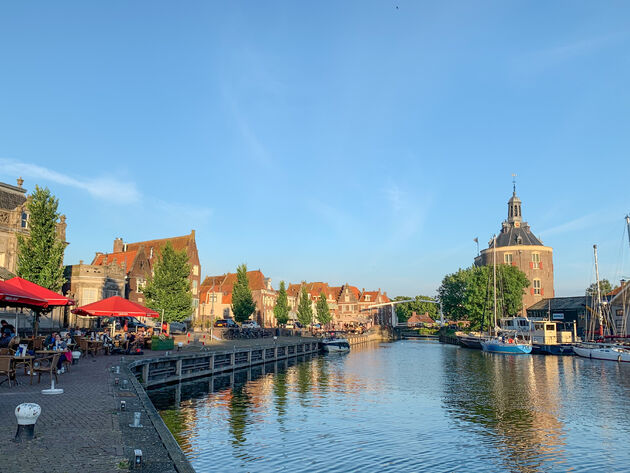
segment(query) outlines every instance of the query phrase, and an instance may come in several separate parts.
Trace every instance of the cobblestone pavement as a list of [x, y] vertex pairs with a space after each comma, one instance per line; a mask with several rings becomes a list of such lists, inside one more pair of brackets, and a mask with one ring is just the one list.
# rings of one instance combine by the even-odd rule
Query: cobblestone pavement
[[[120, 391], [120, 385], [125, 375], [114, 375], [109, 368], [121, 364], [121, 356], [100, 356], [83, 358], [66, 373], [60, 375], [57, 387], [65, 389], [62, 395], [42, 395], [41, 390], [50, 387], [50, 378], [44, 375], [39, 385], [35, 376], [32, 387], [20, 368], [17, 378], [20, 385], [9, 388], [6, 382], [0, 385], [0, 425], [4, 426], [0, 435], [0, 473], [60, 473], [81, 471], [87, 473], [109, 473], [127, 470], [135, 448], [141, 448], [146, 462], [145, 472], [172, 472], [176, 471], [163, 444], [148, 416], [142, 400], [142, 392], [138, 393], [129, 382], [129, 391]], [[14, 413], [16, 406], [25, 402], [31, 402], [41, 405], [42, 412], [35, 427], [35, 440], [19, 443], [12, 442], [18, 427]], [[229, 349], [233, 347], [273, 345], [275, 341], [267, 339], [213, 341], [204, 348], [214, 350]], [[134, 410], [142, 413], [143, 429], [132, 429], [127, 426], [132, 423]], [[177, 337], [185, 342], [184, 351], [200, 351], [200, 343], [188, 342], [187, 337]], [[119, 409], [121, 400], [126, 400], [127, 408], [123, 413]], [[145, 351], [144, 357], [158, 356], [160, 352]], [[276, 343], [290, 342], [291, 338], [281, 337]], [[120, 379], [118, 387], [113, 384], [116, 377]], [[125, 361], [138, 358], [126, 356]]]

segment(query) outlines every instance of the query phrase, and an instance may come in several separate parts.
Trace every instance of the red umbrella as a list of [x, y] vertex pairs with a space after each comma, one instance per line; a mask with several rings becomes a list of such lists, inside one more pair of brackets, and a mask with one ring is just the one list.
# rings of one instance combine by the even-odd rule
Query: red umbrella
[[72, 313], [85, 316], [106, 316], [121, 317], [125, 316], [130, 317], [149, 317], [156, 318], [160, 316], [157, 312], [138, 304], [118, 296], [114, 296], [109, 298], [79, 307], [73, 310]]
[[48, 301], [30, 292], [10, 284], [6, 281], [0, 281], [0, 305], [23, 306], [45, 308], [49, 305]]
[[75, 305], [74, 301], [62, 295], [25, 279], [19, 277], [15, 277], [5, 281], [7, 284], [32, 294], [41, 299], [47, 301], [49, 307], [52, 306], [58, 306]]

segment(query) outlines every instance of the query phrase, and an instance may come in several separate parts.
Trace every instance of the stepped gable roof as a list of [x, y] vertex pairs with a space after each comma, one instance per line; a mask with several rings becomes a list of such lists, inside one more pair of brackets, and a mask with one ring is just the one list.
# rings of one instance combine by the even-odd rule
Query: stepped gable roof
[[351, 293], [358, 299], [360, 298], [360, 292], [358, 288], [354, 286], [347, 286]]
[[557, 310], [571, 310], [582, 309], [589, 305], [590, 298], [586, 296], [573, 296], [569, 297], [561, 297], [542, 299], [526, 309], [527, 311], [534, 310], [538, 311], [543, 310], [548, 310], [552, 311]]
[[123, 263], [128, 273], [131, 269], [134, 261], [138, 252], [137, 250], [132, 250], [134, 251], [121, 252], [106, 254], [97, 254], [92, 263], [92, 265], [107, 265], [115, 263], [122, 267]]
[[171, 244], [176, 251], [180, 251], [184, 249], [189, 250], [191, 241], [194, 244], [194, 232], [183, 236], [159, 239], [144, 241], [143, 242], [127, 243], [126, 246], [127, 252], [132, 251], [137, 251], [141, 246], [145, 246], [145, 252], [146, 250], [150, 256], [150, 249], [154, 248], [153, 257], [148, 259], [152, 260], [155, 259], [167, 242], [171, 241]]
[[0, 208], [7, 210], [13, 210], [22, 205], [26, 202], [26, 189], [18, 187], [4, 183], [0, 183]]

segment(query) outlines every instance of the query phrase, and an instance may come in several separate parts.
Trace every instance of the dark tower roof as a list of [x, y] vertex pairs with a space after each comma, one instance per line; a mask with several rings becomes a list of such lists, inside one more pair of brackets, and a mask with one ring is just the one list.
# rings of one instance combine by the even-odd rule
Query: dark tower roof
[[508, 203], [508, 218], [503, 222], [501, 230], [496, 241], [496, 246], [500, 247], [516, 245], [534, 245], [543, 246], [543, 244], [531, 231], [527, 222], [523, 222], [522, 215], [521, 201], [516, 194], [515, 183], [514, 185], [513, 194]]

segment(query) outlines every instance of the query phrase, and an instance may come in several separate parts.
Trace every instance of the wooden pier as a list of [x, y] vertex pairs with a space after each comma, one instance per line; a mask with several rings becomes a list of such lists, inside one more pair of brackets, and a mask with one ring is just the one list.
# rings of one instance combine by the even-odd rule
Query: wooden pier
[[129, 363], [128, 367], [144, 387], [147, 387], [181, 381], [249, 367], [265, 363], [269, 363], [303, 355], [317, 354], [320, 350], [320, 344], [318, 340], [309, 340], [250, 347], [235, 347], [231, 350], [202, 350], [194, 352], [173, 352], [167, 355], [135, 360]]

